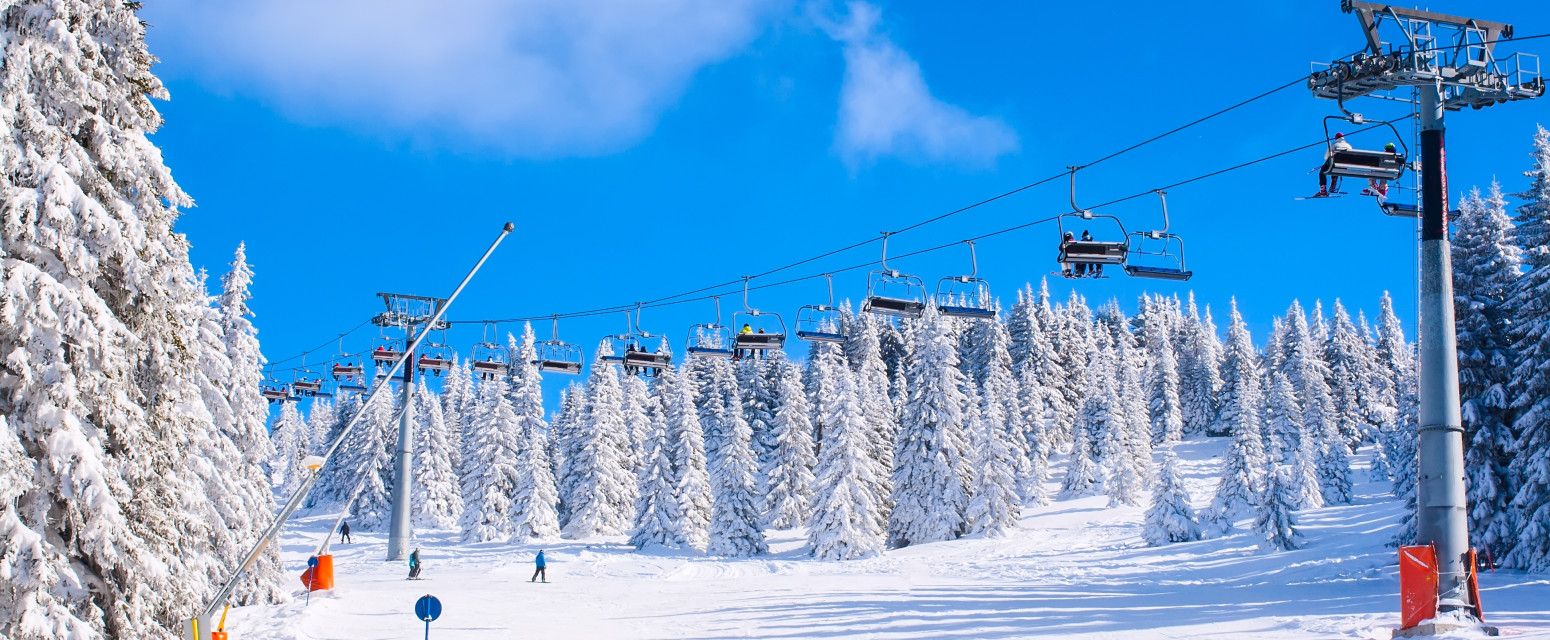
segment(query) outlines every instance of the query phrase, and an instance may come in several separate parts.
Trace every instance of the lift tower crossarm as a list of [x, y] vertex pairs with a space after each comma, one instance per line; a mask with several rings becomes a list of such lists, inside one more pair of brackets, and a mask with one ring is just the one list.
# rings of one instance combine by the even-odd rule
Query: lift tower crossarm
[[1378, 31], [1378, 22], [1383, 15], [1418, 20], [1455, 27], [1477, 29], [1485, 32], [1484, 44], [1489, 51], [1498, 39], [1511, 39], [1513, 35], [1513, 27], [1509, 24], [1478, 20], [1462, 17], [1357, 0], [1342, 0], [1342, 10], [1346, 13], [1356, 13], [1367, 39], [1370, 53], [1374, 55], [1382, 55], [1381, 42]]

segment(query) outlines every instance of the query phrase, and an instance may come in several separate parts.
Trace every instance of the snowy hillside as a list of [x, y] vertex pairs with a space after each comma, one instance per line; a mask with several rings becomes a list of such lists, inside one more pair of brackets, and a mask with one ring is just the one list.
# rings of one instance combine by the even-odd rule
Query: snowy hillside
[[[333, 518], [323, 513], [298, 521], [285, 538], [284, 558], [299, 597], [287, 605], [234, 609], [227, 628], [243, 639], [418, 638], [424, 629], [411, 613], [415, 599], [429, 592], [442, 600], [446, 612], [431, 628], [431, 638], [944, 638], [1086, 637], [1387, 638], [1397, 621], [1398, 591], [1394, 550], [1386, 546], [1402, 514], [1402, 504], [1390, 497], [1387, 483], [1357, 482], [1354, 503], [1299, 512], [1307, 544], [1302, 550], [1261, 552], [1248, 519], [1239, 523], [1239, 531], [1216, 539], [1150, 548], [1142, 539], [1143, 507], [1108, 508], [1106, 496], [1064, 500], [1026, 510], [1017, 528], [1001, 539], [974, 537], [889, 551], [876, 558], [845, 562], [813, 561], [803, 531], [768, 532], [771, 554], [754, 559], [718, 559], [691, 552], [635, 553], [622, 536], [531, 545], [461, 543], [455, 531], [421, 532], [427, 581], [406, 581], [404, 565], [384, 562], [384, 537], [360, 533], [358, 545], [335, 546], [337, 589], [304, 598], [295, 577]], [[1550, 638], [1550, 579], [1499, 571], [1481, 576], [1487, 619], [1509, 636]], [[1175, 447], [1196, 508], [1205, 508], [1218, 477], [1227, 438], [1187, 441]], [[548, 551], [551, 584], [529, 584], [536, 549]]]

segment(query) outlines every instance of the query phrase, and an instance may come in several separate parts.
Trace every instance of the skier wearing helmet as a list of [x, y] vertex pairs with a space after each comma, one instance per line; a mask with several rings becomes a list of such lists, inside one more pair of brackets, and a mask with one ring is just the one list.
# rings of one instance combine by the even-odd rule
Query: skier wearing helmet
[[1327, 197], [1333, 192], [1338, 192], [1340, 176], [1333, 176], [1329, 173], [1333, 168], [1333, 161], [1336, 153], [1351, 150], [1351, 145], [1345, 140], [1342, 132], [1337, 132], [1328, 148], [1325, 161], [1319, 170], [1319, 178], [1320, 190], [1314, 197]]
[[[1362, 194], [1376, 197], [1381, 200], [1386, 197], [1389, 186], [1387, 181], [1372, 177], [1369, 181], [1369, 187], [1362, 192]], [[1397, 154], [1397, 149], [1394, 143], [1385, 143], [1384, 152], [1391, 155]]]

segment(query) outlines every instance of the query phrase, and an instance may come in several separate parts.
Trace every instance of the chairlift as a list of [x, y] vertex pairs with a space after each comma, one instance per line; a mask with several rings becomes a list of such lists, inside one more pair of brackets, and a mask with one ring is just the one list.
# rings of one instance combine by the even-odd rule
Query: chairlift
[[[504, 373], [509, 369], [510, 360], [507, 348], [499, 343], [498, 326], [491, 323], [486, 323], [483, 335], [483, 341], [474, 345], [472, 349], [471, 360], [471, 371], [482, 380], [491, 380]], [[494, 333], [493, 341], [491, 337], [492, 329]]]
[[404, 349], [401, 341], [383, 336], [373, 340], [371, 355], [374, 364], [378, 367], [391, 367], [404, 357]]
[[600, 358], [604, 362], [622, 365], [628, 374], [642, 374], [655, 375], [671, 364], [671, 354], [668, 350], [668, 342], [665, 336], [655, 335], [640, 330], [638, 320], [643, 304], [639, 302], [633, 315], [627, 312], [627, 322], [629, 326], [629, 333], [607, 336], [603, 340], [610, 342], [613, 354]]
[[[1325, 116], [1323, 124], [1326, 141], [1326, 160], [1320, 171], [1329, 176], [1388, 181], [1395, 181], [1405, 173], [1408, 146], [1393, 124], [1387, 121], [1364, 119], [1361, 114], [1347, 111], [1341, 99], [1339, 107], [1345, 116]], [[1384, 150], [1336, 149], [1334, 136], [1330, 134], [1329, 123], [1331, 119], [1349, 122], [1354, 125], [1379, 124], [1386, 126], [1394, 133], [1394, 139], [1403, 147], [1403, 152], [1396, 153]], [[1344, 139], [1343, 134], [1334, 134]]]
[[733, 325], [742, 325], [735, 336], [734, 345], [739, 355], [746, 355], [756, 352], [761, 357], [769, 350], [782, 350], [786, 336], [786, 326], [781, 315], [775, 312], [763, 311], [748, 307], [748, 286], [752, 276], [744, 276], [743, 304], [744, 310], [733, 314]]
[[838, 309], [834, 308], [832, 274], [824, 274], [828, 287], [829, 297], [826, 305], [806, 305], [800, 308], [796, 316], [796, 335], [800, 338], [811, 342], [830, 343], [845, 343], [846, 337], [841, 331], [841, 316]]
[[885, 231], [883, 237], [881, 268], [870, 273], [868, 279], [867, 297], [862, 307], [863, 311], [889, 316], [910, 318], [919, 317], [925, 308], [924, 285], [921, 279], [889, 268], [886, 263], [888, 237], [893, 233]]
[[[1068, 167], [1070, 176], [1070, 201], [1073, 211], [1056, 217], [1060, 241], [1057, 259], [1062, 269], [1057, 275], [1073, 279], [1086, 277], [1103, 278], [1102, 267], [1106, 265], [1124, 265], [1129, 244], [1128, 235], [1121, 221], [1115, 215], [1095, 214], [1090, 210], [1079, 207], [1075, 201], [1075, 185], [1076, 173], [1083, 167]], [[1111, 220], [1119, 229], [1120, 240], [1116, 241], [1085, 238], [1078, 239], [1066, 231], [1064, 219], [1068, 217], [1088, 221], [1100, 218]]]
[[973, 241], [965, 241], [971, 252], [971, 274], [944, 278], [938, 283], [935, 295], [936, 304], [940, 312], [946, 316], [973, 319], [995, 319], [996, 313], [988, 284], [977, 276], [977, 258]]
[[451, 370], [453, 365], [453, 352], [445, 343], [445, 330], [441, 330], [442, 342], [436, 343], [425, 342], [421, 344], [416, 361], [416, 366], [422, 374], [428, 371], [439, 377], [443, 372]]
[[552, 318], [551, 339], [538, 343], [537, 348], [537, 359], [534, 363], [541, 372], [558, 373], [575, 375], [580, 373], [582, 369], [582, 354], [579, 346], [559, 341], [557, 330], [558, 314]]
[[[1125, 272], [1133, 277], [1179, 281], [1187, 281], [1192, 277], [1192, 273], [1186, 269], [1184, 257], [1184, 243], [1180, 237], [1169, 232], [1169, 217], [1166, 200], [1166, 192], [1157, 190], [1162, 206], [1164, 224], [1161, 230], [1140, 231], [1130, 234], [1131, 242], [1124, 267]], [[1135, 264], [1138, 256], [1145, 256], [1147, 264]]]
[[282, 382], [275, 378], [271, 368], [271, 372], [260, 384], [260, 393], [271, 404], [277, 402], [292, 401], [296, 399], [292, 391], [291, 385]]
[[712, 323], [693, 324], [688, 331], [685, 350], [691, 356], [719, 358], [731, 358], [735, 355], [732, 346], [734, 342], [731, 329], [721, 323], [721, 314], [718, 296], [712, 296], [716, 311], [716, 320]]

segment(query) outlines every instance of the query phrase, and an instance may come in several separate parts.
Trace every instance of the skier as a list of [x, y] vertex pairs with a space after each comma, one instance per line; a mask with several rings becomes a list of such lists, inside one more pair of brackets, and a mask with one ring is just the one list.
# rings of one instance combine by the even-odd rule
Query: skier
[[1313, 198], [1327, 197], [1332, 193], [1338, 193], [1340, 176], [1331, 176], [1329, 172], [1333, 169], [1333, 162], [1335, 154], [1342, 151], [1349, 151], [1352, 147], [1344, 138], [1343, 132], [1337, 132], [1329, 149], [1326, 154], [1325, 163], [1319, 168], [1319, 178], [1320, 190]]
[[[629, 355], [637, 351], [636, 346], [632, 341], [626, 348], [625, 360], [628, 361]], [[627, 374], [632, 375], [636, 373], [637, 368], [632, 365], [626, 365], [625, 370]]]
[[547, 583], [546, 568], [546, 563], [544, 551], [540, 550], [535, 559], [535, 572], [529, 582], [538, 581], [542, 576], [542, 582]]
[[[1362, 195], [1374, 196], [1380, 199], [1386, 198], [1387, 193], [1389, 186], [1387, 181], [1376, 178], [1370, 178], [1368, 188], [1363, 190]], [[1398, 152], [1394, 143], [1386, 143], [1384, 149], [1386, 153], [1393, 155]]]
[[350, 527], [347, 521], [342, 523], [339, 531], [341, 538], [341, 544], [351, 543], [352, 541], [350, 534]]
[[[1076, 275], [1081, 278], [1084, 274], [1084, 268], [1090, 268], [1092, 272], [1093, 277], [1102, 277], [1102, 265], [1096, 264], [1091, 265], [1083, 264], [1078, 264], [1076, 268]], [[1082, 242], [1092, 242], [1093, 240], [1090, 231], [1084, 229], [1081, 236]]]
[[419, 576], [422, 569], [422, 564], [420, 558], [420, 549], [416, 548], [409, 556], [409, 579], [414, 580], [420, 579]]
[[[1072, 266], [1069, 262], [1062, 262], [1061, 267], [1063, 276], [1068, 278], [1073, 277]], [[1065, 232], [1063, 237], [1062, 246], [1063, 247], [1070, 243], [1074, 242], [1074, 236], [1072, 232]]]
[[[749, 324], [745, 323], [738, 333], [741, 335], [745, 335], [752, 334], [753, 332]], [[745, 354], [745, 350], [741, 349], [735, 349], [734, 360], [740, 360]]]

